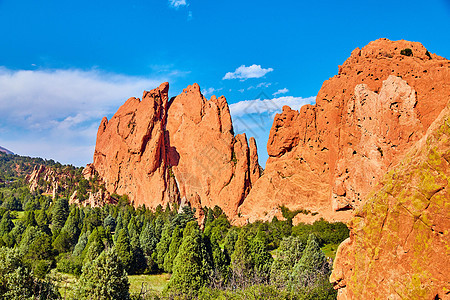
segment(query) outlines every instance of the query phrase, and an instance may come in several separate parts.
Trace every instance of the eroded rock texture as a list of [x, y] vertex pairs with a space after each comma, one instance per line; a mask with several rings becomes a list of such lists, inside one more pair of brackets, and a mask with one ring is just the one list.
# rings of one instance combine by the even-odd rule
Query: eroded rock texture
[[448, 299], [450, 295], [450, 268], [450, 246], [449, 242], [450, 214], [450, 107], [447, 107], [433, 124], [429, 128], [427, 134], [412, 148], [398, 165], [385, 175], [363, 206], [357, 210], [355, 216], [349, 224], [350, 237], [339, 246], [330, 281], [338, 288], [338, 299]]
[[[353, 210], [359, 207], [369, 192], [377, 183], [385, 172], [400, 161], [414, 142], [420, 139], [445, 106], [450, 96], [450, 64], [448, 60], [428, 52], [420, 43], [382, 39], [370, 43], [362, 49], [357, 48], [339, 69], [339, 74], [324, 82], [316, 98], [316, 104], [303, 106], [299, 112], [286, 107], [275, 117], [267, 147], [269, 155], [264, 174], [256, 183], [241, 207], [242, 220], [270, 219], [278, 213], [278, 206], [284, 205], [292, 209], [305, 209], [315, 212], [316, 216], [299, 214], [296, 221], [310, 221], [322, 217], [331, 220], [349, 220]], [[407, 48], [412, 50], [413, 56], [402, 55], [401, 50]]]
[[199, 210], [204, 206], [213, 207], [218, 204], [229, 216], [235, 215], [238, 207], [247, 195], [254, 181], [259, 178], [259, 168], [255, 141], [251, 139], [249, 144], [245, 135], [234, 136], [228, 105], [224, 97], [207, 99], [203, 97], [197, 84], [188, 87], [178, 96], [168, 101], [168, 83], [164, 83], [158, 88], [144, 94], [143, 99], [130, 98], [116, 113], [110, 120], [103, 119], [98, 132], [93, 167], [104, 181], [107, 189], [110, 193], [127, 194], [134, 201], [135, 205], [144, 205], [153, 208], [160, 204], [173, 203], [189, 203]]

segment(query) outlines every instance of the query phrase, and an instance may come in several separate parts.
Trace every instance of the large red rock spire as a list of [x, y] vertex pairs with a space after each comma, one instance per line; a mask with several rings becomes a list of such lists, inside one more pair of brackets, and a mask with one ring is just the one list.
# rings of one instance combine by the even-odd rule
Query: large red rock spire
[[[339, 74], [324, 82], [316, 98], [316, 104], [303, 106], [299, 112], [284, 106], [282, 113], [275, 116], [267, 147], [269, 156], [264, 174], [256, 183], [240, 209], [244, 220], [271, 219], [281, 204], [294, 209], [305, 209], [318, 213], [314, 216], [299, 214], [298, 218], [306, 222], [322, 217], [331, 220], [349, 220], [352, 210], [360, 206], [365, 197], [385, 172], [402, 159], [407, 150], [420, 139], [445, 106], [450, 98], [450, 61], [429, 52], [420, 43], [379, 39], [361, 49], [357, 48], [339, 69]], [[412, 56], [401, 55], [401, 51], [407, 48], [412, 49]]]
[[259, 167], [255, 142], [252, 138], [249, 145], [245, 134], [234, 136], [228, 104], [223, 96], [218, 98], [214, 96], [208, 101], [201, 93], [198, 84], [187, 87], [180, 95], [169, 101], [168, 96], [169, 83], [164, 83], [158, 88], [144, 94], [142, 100], [131, 98], [117, 111], [109, 122], [105, 117], [101, 122], [98, 133], [93, 166], [105, 182], [106, 188], [110, 193], [127, 194], [138, 205], [146, 204], [147, 208], [170, 202], [189, 202], [199, 210], [204, 206], [213, 207], [218, 204], [229, 216], [234, 216], [238, 208], [249, 192], [252, 185], [259, 177]]

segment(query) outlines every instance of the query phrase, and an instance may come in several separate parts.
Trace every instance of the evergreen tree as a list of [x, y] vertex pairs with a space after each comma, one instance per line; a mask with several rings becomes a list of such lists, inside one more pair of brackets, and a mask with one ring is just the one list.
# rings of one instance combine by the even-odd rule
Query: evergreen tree
[[3, 247], [0, 250], [0, 299], [56, 299], [60, 298], [57, 288], [50, 283], [42, 281], [34, 277], [31, 271], [23, 263], [20, 255], [17, 249], [11, 249]]
[[12, 221], [12, 219], [9, 211], [6, 211], [3, 215], [3, 216], [0, 222], [0, 236], [3, 236], [8, 233], [14, 228], [14, 224]]
[[253, 264], [255, 280], [259, 282], [267, 282], [269, 278], [271, 264], [272, 266], [273, 258], [267, 250], [267, 241], [263, 232], [259, 231], [256, 236], [252, 239], [250, 247]]
[[55, 250], [56, 250], [60, 253], [62, 253], [70, 251], [72, 246], [72, 240], [68, 233], [64, 230], [61, 230], [60, 234], [59, 234], [53, 242], [52, 244]]
[[74, 248], [73, 253], [74, 256], [80, 256], [85, 248], [88, 242], [88, 237], [90, 236], [91, 232], [89, 231], [82, 233], [79, 238], [77, 243]]
[[128, 224], [127, 228], [128, 234], [130, 238], [130, 242], [133, 248], [136, 248], [140, 247], [139, 238], [138, 228], [136, 222], [136, 220], [134, 216], [132, 216]]
[[292, 236], [285, 238], [281, 241], [276, 258], [273, 262], [271, 267], [270, 278], [271, 283], [275, 285], [279, 288], [283, 288], [289, 285], [291, 274], [293, 270], [294, 265], [299, 261], [302, 256], [305, 246], [300, 239], [296, 237]]
[[196, 292], [207, 283], [208, 275], [204, 272], [203, 268], [202, 248], [201, 250], [202, 240], [201, 235], [196, 220], [188, 223], [185, 230], [184, 230], [182, 243], [173, 265], [173, 274], [170, 279], [168, 289], [175, 292], [186, 294], [194, 293]]
[[116, 226], [116, 220], [110, 214], [104, 219], [103, 223], [103, 227], [104, 225], [105, 229], [111, 231], [109, 232], [113, 232], [115, 230]]
[[232, 275], [236, 285], [240, 285], [245, 286], [249, 284], [249, 280], [253, 280], [253, 258], [252, 260], [250, 245], [247, 232], [245, 230], [241, 230], [235, 245], [235, 249], [231, 257], [231, 267]]
[[182, 242], [183, 236], [183, 235], [178, 226], [176, 226], [172, 234], [171, 241], [167, 255], [164, 258], [164, 262], [163, 266], [165, 272], [172, 273], [173, 262], [178, 253], [179, 248]]
[[41, 209], [36, 215], [35, 213], [35, 218], [37, 223], [40, 230], [49, 235], [51, 235], [51, 231], [49, 226], [50, 222], [50, 219], [45, 209]]
[[229, 260], [220, 247], [218, 243], [215, 240], [211, 242], [212, 251], [212, 255], [214, 266], [214, 273], [213, 271], [216, 286], [222, 286], [225, 281], [227, 280], [229, 273]]
[[131, 274], [133, 270], [133, 266], [134, 258], [132, 249], [129, 237], [126, 229], [122, 229], [116, 234], [118, 234], [117, 239], [115, 244], [116, 252], [124, 267], [128, 274]]
[[143, 251], [144, 255], [149, 256], [155, 251], [158, 240], [157, 240], [155, 232], [154, 227], [151, 223], [148, 223], [144, 228], [140, 235], [140, 242], [141, 248]]
[[30, 211], [26, 213], [26, 217], [25, 224], [26, 227], [31, 226], [36, 226], [38, 225], [36, 219], [35, 220], [35, 215], [34, 211]]
[[318, 243], [317, 238], [314, 234], [310, 234], [308, 240], [306, 247], [300, 259], [295, 265], [293, 269], [292, 278], [292, 282], [294, 286], [312, 286], [320, 279], [321, 275], [324, 275], [329, 272], [328, 266], [325, 255], [320, 248]]
[[80, 210], [78, 207], [73, 207], [68, 217], [62, 230], [66, 232], [70, 240], [70, 242], [71, 246], [76, 244], [74, 243], [76, 243], [81, 232], [81, 228], [80, 227], [81, 223]]
[[158, 243], [156, 247], [156, 252], [155, 261], [158, 265], [160, 269], [163, 269], [164, 259], [164, 258], [167, 253], [168, 252], [171, 240], [172, 230], [171, 232], [171, 227], [169, 223], [166, 223], [163, 230], [160, 241]]
[[129, 285], [128, 278], [121, 261], [113, 249], [102, 252], [94, 261], [86, 263], [83, 267], [83, 271], [78, 284], [78, 293], [80, 299], [96, 299], [100, 300], [121, 299], [129, 299]]
[[56, 237], [59, 233], [60, 231], [63, 227], [69, 214], [69, 207], [68, 200], [64, 198], [57, 200], [56, 202], [54, 208], [53, 206], [52, 215], [52, 229], [51, 227], [54, 236]]

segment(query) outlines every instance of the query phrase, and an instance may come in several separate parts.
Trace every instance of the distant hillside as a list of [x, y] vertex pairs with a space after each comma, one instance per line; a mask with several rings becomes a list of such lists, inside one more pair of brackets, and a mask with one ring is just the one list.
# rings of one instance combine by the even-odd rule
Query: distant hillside
[[0, 146], [0, 152], [2, 152], [8, 154], [14, 154], [14, 153], [7, 149]]

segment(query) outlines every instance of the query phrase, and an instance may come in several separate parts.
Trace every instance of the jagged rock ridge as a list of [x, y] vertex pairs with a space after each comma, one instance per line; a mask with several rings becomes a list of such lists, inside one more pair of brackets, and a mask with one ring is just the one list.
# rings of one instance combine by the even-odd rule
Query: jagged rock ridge
[[449, 238], [450, 216], [450, 106], [448, 106], [431, 126], [426, 134], [408, 153], [404, 159], [384, 177], [364, 205], [357, 212], [349, 224], [350, 237], [339, 246], [330, 281], [334, 283], [338, 291], [338, 299], [448, 299], [450, 292], [449, 278], [450, 252]]
[[230, 216], [234, 216], [238, 208], [249, 192], [253, 183], [259, 178], [259, 166], [257, 156], [256, 143], [252, 137], [249, 142], [244, 134], [234, 136], [228, 105], [224, 97], [207, 99], [201, 94], [199, 85], [195, 84], [185, 89], [182, 94], [170, 100], [168, 98], [169, 83], [163, 83], [159, 88], [144, 93], [142, 100], [130, 97], [109, 121], [105, 117], [101, 122], [98, 132], [93, 164], [88, 166], [97, 172], [104, 182], [106, 188], [110, 193], [127, 194], [136, 205], [145, 205], [152, 208], [169, 203], [189, 203], [199, 211], [201, 207], [218, 205]]
[[[322, 217], [331, 220], [348, 220], [385, 172], [402, 159], [409, 148], [420, 139], [445, 106], [450, 96], [450, 61], [429, 52], [419, 43], [381, 39], [370, 43], [362, 49], [357, 48], [339, 69], [339, 74], [324, 82], [316, 98], [316, 104], [303, 106], [299, 112], [283, 106], [283, 112], [275, 117], [267, 147], [269, 156], [264, 174], [256, 183], [239, 210], [244, 220], [269, 219], [278, 212], [277, 208], [281, 205], [294, 209], [307, 209], [318, 214], [314, 216], [297, 215], [297, 221], [310, 221]], [[413, 56], [402, 55], [401, 50], [407, 48], [412, 50]]]

